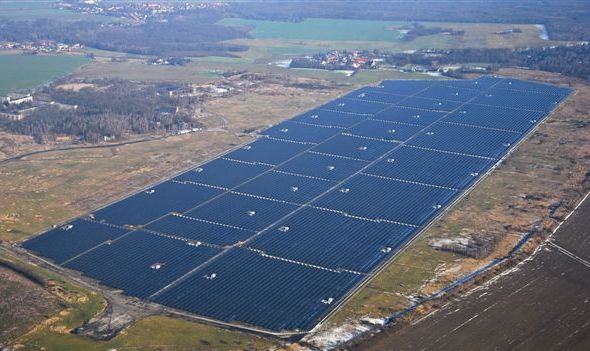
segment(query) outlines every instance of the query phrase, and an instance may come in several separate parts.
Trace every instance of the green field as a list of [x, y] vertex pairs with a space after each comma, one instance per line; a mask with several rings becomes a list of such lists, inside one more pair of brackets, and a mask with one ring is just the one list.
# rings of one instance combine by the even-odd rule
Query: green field
[[325, 19], [313, 18], [307, 19], [301, 22], [286, 22], [230, 18], [232, 19], [224, 19], [218, 23], [223, 25], [234, 26], [254, 26], [254, 28], [250, 33], [254, 38], [261, 39], [288, 39], [311, 40], [354, 41], [377, 41], [396, 42], [401, 40], [401, 34], [399, 30], [390, 29], [390, 27], [400, 26], [401, 22], [357, 20]]
[[0, 86], [0, 95], [2, 95], [21, 90], [30, 89], [37, 87], [62, 76], [68, 74], [89, 61], [87, 58], [80, 56], [75, 56], [63, 55], [55, 56], [9, 55], [0, 55]]
[[[442, 49], [475, 47], [498, 48], [509, 48], [547, 45], [550, 43], [540, 39], [538, 30], [534, 25], [528, 24], [419, 22], [425, 27], [439, 27], [464, 33], [456, 36], [443, 33], [421, 36], [409, 41], [402, 40], [402, 28], [411, 27], [411, 22], [312, 18], [299, 22], [287, 22], [233, 18], [227, 18], [216, 23], [223, 25], [249, 28], [250, 38], [236, 39], [227, 42], [249, 47], [247, 51], [235, 53], [241, 57], [263, 64], [291, 56], [306, 55], [333, 50], [373, 50], [400, 51], [426, 49]], [[498, 35], [497, 33], [517, 28], [521, 31], [508, 35]]]

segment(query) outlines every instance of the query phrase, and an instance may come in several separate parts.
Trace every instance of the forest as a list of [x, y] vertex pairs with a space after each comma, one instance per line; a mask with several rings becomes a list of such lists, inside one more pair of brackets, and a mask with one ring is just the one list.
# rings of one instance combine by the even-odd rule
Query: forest
[[578, 45], [520, 49], [486, 48], [475, 48], [444, 50], [429, 50], [425, 52], [416, 52], [411, 54], [376, 51], [367, 54], [383, 58], [386, 63], [398, 66], [410, 64], [432, 66], [437, 66], [447, 64], [458, 64], [473, 63], [489, 65], [492, 70], [501, 67], [523, 67], [557, 73], [569, 76], [590, 80], [590, 45], [586, 44]]
[[174, 132], [182, 129], [199, 127], [200, 123], [193, 119], [189, 114], [177, 111], [177, 107], [185, 107], [193, 101], [181, 100], [159, 92], [157, 87], [118, 80], [102, 82], [100, 87], [86, 87], [77, 91], [60, 89], [53, 86], [44, 89], [40, 94], [49, 96], [53, 104], [45, 104], [39, 107], [26, 118], [19, 121], [1, 121], [0, 128], [13, 133], [33, 136], [36, 142], [43, 143], [65, 135], [82, 142], [100, 142], [106, 137], [112, 140], [120, 140], [131, 134], [142, 134], [152, 132]]

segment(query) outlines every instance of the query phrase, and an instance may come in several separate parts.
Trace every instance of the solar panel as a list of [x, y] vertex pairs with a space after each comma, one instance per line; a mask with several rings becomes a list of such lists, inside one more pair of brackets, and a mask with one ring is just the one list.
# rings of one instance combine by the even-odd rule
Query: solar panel
[[483, 76], [476, 79], [466, 80], [437, 80], [434, 84], [445, 86], [461, 88], [472, 89], [481, 91], [489, 88], [504, 80], [501, 78], [487, 76]]
[[367, 118], [367, 115], [350, 114], [326, 110], [315, 109], [292, 118], [291, 121], [299, 123], [303, 123], [313, 125], [318, 125], [340, 127], [349, 127]]
[[98, 221], [105, 221], [112, 224], [123, 225], [140, 225], [145, 224], [163, 216], [171, 212], [183, 212], [224, 192], [219, 189], [191, 184], [187, 184], [171, 181], [167, 181], [99, 210], [94, 213], [94, 218]]
[[368, 161], [372, 161], [380, 157], [398, 145], [397, 143], [376, 140], [346, 135], [339, 135], [323, 143], [318, 145], [311, 149], [311, 151], [351, 158]]
[[150, 224], [145, 227], [146, 230], [153, 231], [164, 234], [195, 241], [203, 242], [215, 245], [219, 245], [223, 246], [232, 245], [249, 238], [255, 234], [255, 231], [243, 229], [227, 225], [215, 224], [210, 222], [189, 217], [177, 214], [171, 214]]
[[505, 79], [496, 86], [499, 88], [533, 92], [534, 93], [542, 93], [556, 95], [562, 97], [562, 98], [567, 96], [571, 93], [571, 89], [558, 87], [551, 85], [534, 82], [518, 80], [516, 79]]
[[312, 208], [307, 208], [283, 220], [249, 243], [249, 247], [263, 251], [268, 254], [333, 269], [345, 269], [367, 273], [379, 263], [396, 251], [410, 236], [417, 229], [410, 227], [389, 223], [363, 220], [350, 217], [338, 213]]
[[348, 94], [344, 96], [344, 98], [367, 101], [378, 102], [389, 104], [397, 103], [406, 97], [403, 95], [397, 95], [385, 92], [384, 92], [382, 88], [370, 87], [364, 87]]
[[407, 96], [416, 94], [434, 84], [434, 81], [424, 80], [387, 80], [380, 83], [380, 88], [386, 93], [402, 95]]
[[23, 243], [24, 248], [40, 253], [44, 256], [52, 259], [56, 262], [60, 264], [96, 246], [117, 238], [128, 232], [129, 230], [82, 219], [78, 219], [69, 223], [61, 225], [47, 232], [43, 235], [37, 236]]
[[429, 125], [440, 119], [447, 114], [444, 112], [440, 112], [399, 106], [398, 106], [393, 106], [377, 114], [374, 118], [380, 120], [418, 125], [424, 126]]
[[368, 101], [339, 98], [318, 108], [320, 109], [325, 110], [335, 111], [345, 113], [353, 113], [363, 115], [373, 115], [385, 109], [391, 105], [380, 102]]
[[490, 166], [493, 160], [469, 156], [453, 154], [408, 147], [401, 147], [388, 156], [386, 160], [379, 161], [365, 170], [364, 173], [386, 177], [410, 181], [454, 188], [463, 188], [467, 186]]
[[310, 330], [327, 311], [352, 287], [363, 277], [356, 274], [326, 270], [263, 256], [258, 253], [242, 249], [234, 249], [155, 298], [156, 302], [179, 309], [227, 322], [239, 322], [278, 331], [285, 330]]
[[368, 161], [350, 159], [334, 156], [310, 152], [306, 152], [279, 167], [278, 171], [288, 172], [298, 174], [330, 180], [338, 181], [348, 177], [355, 173], [368, 164]]
[[474, 99], [472, 103], [527, 110], [532, 110], [546, 112], [550, 111], [560, 103], [566, 96], [538, 93], [526, 91], [516, 91], [508, 89], [492, 88], [483, 94]]
[[520, 132], [525, 132], [535, 126], [543, 118], [544, 113], [539, 111], [519, 110], [502, 107], [498, 107], [485, 105], [467, 104], [462, 106], [459, 110], [452, 113], [448, 116], [444, 118], [445, 122], [459, 123], [469, 125], [508, 130]]
[[188, 171], [174, 178], [174, 180], [181, 181], [187, 181], [205, 184], [227, 188], [232, 188], [256, 176], [261, 174], [270, 168], [270, 166], [254, 162], [239, 162], [234, 160], [218, 158], [212, 161]]
[[56, 227], [23, 243], [23, 247], [125, 293], [237, 326], [260, 328], [264, 331], [309, 331], [342, 301], [343, 296], [374, 273], [375, 269], [394, 256], [469, 187], [495, 164], [534, 127], [538, 126], [555, 106], [569, 95], [570, 90], [532, 82], [494, 77], [481, 77], [473, 80], [385, 81], [377, 87], [362, 88], [265, 130], [258, 139], [231, 152], [97, 211], [92, 215]]
[[313, 206], [340, 212], [347, 215], [373, 220], [384, 220], [417, 226], [421, 225], [434, 215], [458, 193], [454, 190], [422, 185], [401, 181], [387, 179], [366, 175], [357, 175], [334, 190], [312, 203]]
[[466, 89], [457, 87], [453, 87], [438, 85], [434, 85], [416, 95], [418, 96], [431, 99], [442, 100], [446, 100], [462, 102], [466, 102], [472, 99], [478, 95], [479, 91], [470, 89]]
[[321, 126], [300, 124], [289, 121], [285, 121], [263, 132], [261, 134], [276, 138], [307, 143], [319, 143], [343, 131], [342, 128], [338, 128], [329, 126]]
[[101, 246], [69, 262], [65, 266], [69, 268], [81, 271], [87, 276], [98, 280], [102, 283], [114, 288], [123, 290], [126, 294], [142, 298], [146, 298], [220, 252], [222, 250], [205, 246], [199, 246], [183, 241], [168, 238], [145, 232], [139, 231], [130, 234], [110, 244]]
[[250, 196], [228, 193], [204, 205], [186, 213], [187, 216], [220, 224], [256, 231], [261, 230], [283, 217], [297, 208], [296, 205], [278, 201], [273, 201], [254, 196]]
[[275, 165], [279, 164], [308, 149], [310, 146], [306, 144], [270, 139], [261, 138], [252, 143], [245, 146], [226, 155], [225, 158], [248, 162], [254, 162]]
[[423, 127], [412, 125], [380, 121], [381, 120], [366, 120], [351, 128], [344, 134], [346, 134], [375, 139], [381, 141], [396, 141], [400, 142], [405, 141], [422, 129]]
[[402, 106], [419, 109], [446, 112], [453, 111], [463, 104], [457, 101], [453, 101], [440, 99], [428, 98], [413, 97], [409, 97], [406, 99], [401, 101], [398, 105]]
[[332, 187], [337, 184], [336, 182], [278, 172], [270, 172], [239, 187], [234, 191], [268, 198], [276, 199], [288, 202], [301, 204], [305, 203], [328, 190]]
[[514, 132], [485, 129], [461, 125], [443, 124], [435, 124], [419, 134], [407, 144], [411, 145], [433, 149], [492, 158], [497, 158], [506, 152], [522, 135]]

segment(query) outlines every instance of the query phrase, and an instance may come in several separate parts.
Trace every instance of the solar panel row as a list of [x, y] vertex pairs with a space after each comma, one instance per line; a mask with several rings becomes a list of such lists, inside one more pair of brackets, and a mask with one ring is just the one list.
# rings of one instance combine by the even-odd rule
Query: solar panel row
[[465, 81], [384, 81], [380, 86], [363, 88], [265, 130], [256, 141], [94, 213], [94, 220], [80, 219], [25, 242], [22, 246], [128, 294], [225, 322], [242, 324], [277, 331], [310, 329], [341, 301], [342, 297], [377, 267], [397, 252], [465, 189], [489, 169], [560, 101], [567, 97], [569, 90], [535, 83], [491, 77]]
[[207, 267], [171, 288], [155, 298], [156, 302], [227, 322], [239, 322], [254, 326], [262, 326], [274, 330], [310, 330], [317, 321], [317, 316], [326, 313], [331, 307], [339, 299], [361, 279], [361, 275], [345, 272], [337, 272], [265, 257], [257, 253], [244, 249], [237, 248], [229, 251], [222, 259], [214, 260]]
[[110, 244], [105, 244], [74, 259], [64, 265], [69, 268], [84, 272], [85, 275], [98, 280], [103, 284], [114, 288], [123, 290], [126, 294], [142, 298], [148, 297], [155, 292], [161, 289], [178, 277], [188, 272], [220, 252], [222, 250], [205, 246], [196, 246], [184, 241], [176, 240], [141, 231], [136, 231]]

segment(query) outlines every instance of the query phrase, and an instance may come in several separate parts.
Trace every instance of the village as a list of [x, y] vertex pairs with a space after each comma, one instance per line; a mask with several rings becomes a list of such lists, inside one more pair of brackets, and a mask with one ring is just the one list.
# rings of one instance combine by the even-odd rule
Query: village
[[369, 69], [377, 68], [378, 63], [384, 62], [381, 58], [372, 57], [373, 55], [367, 52], [339, 50], [332, 50], [330, 51], [310, 56], [296, 57], [291, 60], [289, 67], [292, 68], [309, 68], [331, 70], [347, 70], [356, 71], [362, 68]]
[[99, 0], [64, 0], [57, 4], [58, 9], [69, 10], [84, 14], [111, 16], [115, 17], [128, 19], [139, 23], [143, 23], [149, 19], [159, 17], [181, 11], [186, 11], [202, 9], [216, 8], [224, 5], [223, 3], [209, 2], [200, 3], [194, 2], [160, 3], [146, 2], [134, 2], [114, 4], [110, 2]]
[[79, 50], [83, 48], [83, 45], [78, 43], [74, 44], [68, 44], [57, 42], [50, 40], [40, 40], [35, 42], [31, 41], [19, 42], [14, 42], [6, 41], [0, 42], [0, 50], [16, 50], [21, 51], [26, 54], [44, 54], [67, 53], [74, 52]]

